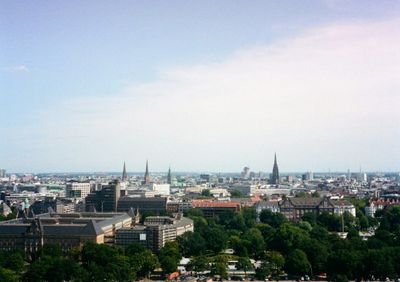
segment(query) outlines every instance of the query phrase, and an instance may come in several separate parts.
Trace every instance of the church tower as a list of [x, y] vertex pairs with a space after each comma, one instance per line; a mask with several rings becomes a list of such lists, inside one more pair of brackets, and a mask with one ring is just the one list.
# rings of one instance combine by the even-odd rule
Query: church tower
[[148, 166], [148, 159], [146, 162], [146, 169], [144, 177], [144, 184], [149, 184], [150, 182], [150, 178]]
[[171, 185], [172, 181], [171, 169], [169, 166], [167, 178], [167, 183]]
[[124, 161], [122, 176], [122, 181], [128, 180], [127, 179], [126, 165]]
[[278, 167], [276, 153], [275, 153], [273, 169], [270, 181], [270, 184], [278, 185], [280, 180], [279, 173], [279, 169]]

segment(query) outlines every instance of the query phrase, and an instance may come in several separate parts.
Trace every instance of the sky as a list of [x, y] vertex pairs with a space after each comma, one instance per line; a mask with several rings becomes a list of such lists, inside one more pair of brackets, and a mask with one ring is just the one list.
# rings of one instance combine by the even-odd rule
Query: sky
[[400, 1], [344, 1], [339, 0], [301, 1], [173, 1], [49, 1], [23, 1], [5, 0], [0, 3], [0, 167], [12, 172], [35, 172], [120, 171], [125, 160], [129, 171], [142, 171], [148, 158], [151, 171], [166, 171], [169, 165], [175, 171], [236, 172], [248, 165], [252, 171], [271, 171], [275, 151], [281, 171], [372, 171], [400, 171]]

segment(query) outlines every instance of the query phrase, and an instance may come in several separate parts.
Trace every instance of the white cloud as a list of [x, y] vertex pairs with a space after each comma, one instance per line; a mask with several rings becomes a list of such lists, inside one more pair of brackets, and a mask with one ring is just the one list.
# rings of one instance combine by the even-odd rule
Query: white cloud
[[[131, 86], [115, 96], [75, 99], [43, 114], [42, 137], [49, 135], [48, 141], [40, 140], [36, 146], [37, 152], [45, 151], [62, 161], [61, 168], [77, 170], [107, 170], [119, 167], [123, 160], [127, 160], [132, 170], [141, 168], [147, 157], [156, 169], [166, 168], [170, 162], [179, 170], [188, 170], [239, 171], [245, 164], [256, 170], [270, 171], [272, 164], [273, 152], [277, 151], [282, 171], [304, 170], [355, 169], [361, 165], [366, 169], [399, 169], [400, 112], [400, 21], [396, 19], [383, 22], [362, 22], [333, 25], [311, 30], [300, 36], [272, 44], [239, 51], [224, 62], [199, 64], [191, 67], [177, 67], [161, 71], [161, 79], [150, 83]], [[76, 135], [86, 138], [67, 138]], [[51, 137], [65, 137], [60, 140]]]
[[9, 72], [13, 73], [20, 72], [26, 72], [28, 71], [28, 67], [25, 65], [17, 65], [15, 66], [9, 66], [1, 68], [4, 72]]

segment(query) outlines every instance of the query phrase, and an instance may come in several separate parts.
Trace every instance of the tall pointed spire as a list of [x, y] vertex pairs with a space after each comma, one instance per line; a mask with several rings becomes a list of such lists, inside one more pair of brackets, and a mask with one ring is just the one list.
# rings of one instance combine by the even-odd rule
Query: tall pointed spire
[[171, 167], [169, 166], [167, 178], [167, 183], [171, 185], [172, 181], [171, 171]]
[[125, 181], [127, 178], [126, 165], [124, 161], [122, 176], [122, 181]]
[[274, 161], [273, 169], [272, 173], [270, 183], [276, 185], [278, 185], [280, 180], [279, 173], [279, 169], [278, 167], [276, 154], [275, 152]]
[[146, 160], [146, 169], [144, 177], [144, 184], [146, 184], [150, 183], [150, 178], [148, 166], [148, 160]]

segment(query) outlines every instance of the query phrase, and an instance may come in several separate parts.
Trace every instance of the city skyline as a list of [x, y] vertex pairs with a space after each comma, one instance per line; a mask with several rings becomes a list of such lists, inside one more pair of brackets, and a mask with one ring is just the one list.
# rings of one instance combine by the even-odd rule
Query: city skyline
[[280, 171], [359, 171], [361, 165], [363, 171], [399, 171], [400, 105], [400, 3], [391, 1], [322, 1], [288, 2], [253, 1], [251, 6], [245, 1], [203, 1], [189, 4], [183, 1], [145, 3], [122, 1], [114, 5], [106, 1], [64, 2], [39, 1], [34, 4], [27, 1], [3, 1], [0, 5], [0, 49], [0, 98], [2, 102], [0, 134], [0, 167], [15, 172], [119, 171], [124, 160], [128, 171], [142, 171], [144, 160], [149, 159], [150, 171], [167, 171], [169, 163], [173, 171], [240, 171], [245, 164], [255, 171], [272, 172], [273, 154], [277, 152]]

